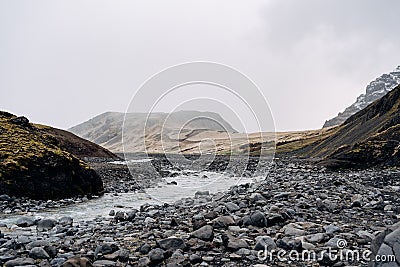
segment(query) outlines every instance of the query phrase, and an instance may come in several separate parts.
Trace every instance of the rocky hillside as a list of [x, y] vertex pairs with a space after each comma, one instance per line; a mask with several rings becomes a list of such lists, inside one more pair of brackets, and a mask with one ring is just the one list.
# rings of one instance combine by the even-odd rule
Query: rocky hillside
[[297, 150], [295, 154], [305, 157], [322, 158], [324, 164], [334, 167], [367, 167], [380, 164], [400, 166], [400, 85], [384, 96], [361, 111], [355, 114], [348, 119], [340, 126], [331, 129], [327, 132], [316, 139], [309, 141], [302, 141], [308, 144]]
[[119, 159], [119, 157], [113, 153], [106, 149], [96, 144], [85, 139], [81, 138], [70, 132], [63, 130], [47, 126], [35, 124], [35, 127], [41, 130], [43, 133], [48, 134], [56, 138], [59, 144], [61, 149], [66, 151], [70, 153], [83, 160], [87, 158], [98, 158]]
[[[57, 199], [81, 195], [102, 194], [103, 190], [103, 184], [100, 177], [85, 163], [76, 156], [62, 148], [68, 144], [62, 140], [68, 140], [72, 142], [73, 138], [69, 136], [58, 139], [49, 133], [52, 132], [62, 136], [62, 131], [42, 126], [38, 127], [30, 123], [26, 117], [18, 117], [6, 112], [0, 112], [0, 194], [6, 194], [10, 196], [21, 197], [27, 197], [35, 199]], [[71, 146], [71, 151], [74, 150], [80, 146]], [[82, 156], [86, 154], [83, 151], [77, 155]]]
[[339, 125], [346, 121], [349, 117], [365, 108], [370, 104], [379, 99], [395, 88], [400, 82], [400, 65], [395, 70], [387, 74], [384, 74], [373, 81], [366, 87], [366, 93], [359, 96], [354, 104], [345, 109], [345, 111], [340, 113], [336, 117], [326, 121], [323, 127], [329, 127]]
[[[122, 126], [125, 122], [125, 151], [134, 152], [142, 152], [146, 151], [144, 145], [145, 135], [146, 139], [147, 151], [157, 153], [161, 146], [161, 132], [165, 142], [171, 144], [171, 152], [175, 152], [177, 148], [176, 143], [183, 139], [206, 134], [207, 135], [218, 132], [229, 133], [236, 132], [229, 123], [224, 120], [220, 115], [212, 112], [186, 111], [180, 111], [169, 114], [165, 113], [153, 113], [149, 116], [145, 113], [127, 113], [124, 123], [124, 113], [111, 112], [107, 112], [97, 116], [68, 130], [83, 138], [89, 140], [115, 152], [122, 152]], [[163, 144], [165, 148], [170, 145]], [[146, 125], [146, 133], [143, 133]]]

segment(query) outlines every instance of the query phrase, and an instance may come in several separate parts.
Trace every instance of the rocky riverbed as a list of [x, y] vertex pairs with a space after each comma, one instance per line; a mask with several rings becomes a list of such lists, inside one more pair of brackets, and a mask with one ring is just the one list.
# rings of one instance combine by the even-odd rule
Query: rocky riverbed
[[[374, 252], [383, 247], [389, 253], [399, 253], [398, 243], [382, 241], [390, 235], [400, 238], [394, 225], [399, 221], [400, 170], [396, 169], [333, 172], [301, 162], [286, 160], [276, 160], [270, 168], [262, 165], [260, 169], [265, 168], [265, 179], [255, 183], [237, 185], [226, 191], [212, 194], [206, 191], [199, 191], [192, 197], [188, 197], [169, 204], [144, 204], [136, 208], [116, 211], [110, 210], [108, 215], [88, 220], [74, 220], [73, 216], [54, 219], [21, 215], [14, 224], [2, 225], [0, 239], [0, 261], [8, 267], [25, 265], [48, 266], [190, 266], [368, 266], [368, 260], [361, 257], [354, 259], [329, 257], [327, 251]], [[121, 170], [121, 177], [114, 182], [105, 183], [111, 192], [125, 192], [125, 188], [134, 188], [133, 184], [114, 186], [124, 175]], [[315, 252], [317, 256], [315, 260], [288, 257], [305, 251]], [[214, 165], [214, 171], [222, 171], [224, 158]], [[381, 266], [399, 266], [399, 256], [397, 262]], [[272, 252], [265, 254], [265, 248]], [[280, 257], [276, 254], [287, 252]], [[388, 227], [392, 227], [389, 234]]]

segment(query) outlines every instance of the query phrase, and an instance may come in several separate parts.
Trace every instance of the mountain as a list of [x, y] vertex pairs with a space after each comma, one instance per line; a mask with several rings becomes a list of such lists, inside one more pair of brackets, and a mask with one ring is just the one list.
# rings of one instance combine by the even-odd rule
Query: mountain
[[395, 88], [396, 86], [400, 84], [400, 65], [395, 70], [387, 74], [384, 74], [373, 81], [366, 87], [366, 93], [361, 95], [357, 98], [356, 102], [347, 108], [346, 108], [344, 112], [340, 113], [336, 117], [326, 121], [323, 127], [329, 127], [339, 125], [346, 121], [349, 117], [363, 109], [378, 99], [379, 99]]
[[209, 136], [217, 133], [228, 134], [237, 132], [229, 123], [224, 120], [219, 114], [211, 112], [187, 111], [180, 111], [172, 113], [152, 113], [149, 115], [146, 113], [127, 113], [125, 118], [125, 113], [111, 112], [107, 112], [99, 115], [83, 123], [68, 129], [73, 133], [85, 139], [89, 140], [115, 152], [122, 152], [122, 127], [124, 123], [124, 133], [125, 151], [130, 152], [142, 152], [146, 151], [151, 152], [158, 153], [162, 147], [168, 152], [174, 152], [178, 149], [177, 145], [178, 141], [182, 146], [182, 141], [197, 136]]
[[91, 143], [64, 131], [46, 126], [31, 124], [27, 118], [21, 117], [5, 112], [0, 112], [0, 194], [18, 197], [27, 197], [35, 199], [58, 199], [82, 195], [103, 194], [103, 184], [99, 175], [78, 157], [98, 155], [115, 158], [113, 154]]
[[341, 125], [335, 128], [331, 128], [324, 134], [316, 139], [310, 141], [306, 141], [306, 145], [295, 151], [298, 156], [311, 158], [317, 158], [322, 159], [322, 164], [332, 167], [368, 167], [376, 165], [387, 165], [400, 166], [400, 84], [384, 96], [349, 118]]

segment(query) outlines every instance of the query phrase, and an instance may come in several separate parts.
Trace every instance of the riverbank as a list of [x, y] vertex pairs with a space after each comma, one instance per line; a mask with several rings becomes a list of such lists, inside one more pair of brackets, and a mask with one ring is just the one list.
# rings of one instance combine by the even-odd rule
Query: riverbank
[[[34, 264], [42, 266], [58, 266], [65, 262], [90, 261], [96, 266], [155, 266], [159, 265], [180, 266], [198, 265], [203, 266], [253, 266], [257, 264], [271, 265], [270, 259], [260, 258], [259, 250], [263, 251], [266, 244], [269, 248], [288, 252], [309, 250], [319, 253], [330, 248], [338, 248], [338, 241], [345, 240], [347, 249], [362, 251], [371, 250], [371, 242], [377, 234], [399, 221], [400, 172], [396, 169], [333, 172], [301, 162], [277, 160], [268, 171], [264, 180], [249, 185], [245, 184], [236, 186], [227, 191], [214, 194], [199, 191], [195, 197], [184, 198], [172, 204], [144, 204], [137, 208], [129, 208], [118, 212], [110, 210], [109, 214], [88, 221], [71, 218], [36, 221], [30, 217], [32, 223], [14, 225], [0, 228], [4, 236], [0, 241], [0, 260], [8, 266]], [[345, 261], [332, 262], [326, 256], [319, 260], [307, 262], [301, 261], [283, 261], [273, 256], [274, 266], [345, 266]], [[363, 258], [356, 266], [363, 266], [367, 264]]]

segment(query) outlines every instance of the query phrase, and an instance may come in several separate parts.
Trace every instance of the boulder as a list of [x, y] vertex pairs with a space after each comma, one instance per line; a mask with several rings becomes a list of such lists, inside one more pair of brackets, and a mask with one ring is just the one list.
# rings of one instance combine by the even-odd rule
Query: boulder
[[191, 236], [205, 241], [212, 241], [214, 237], [213, 227], [209, 225], [206, 225], [191, 233]]

